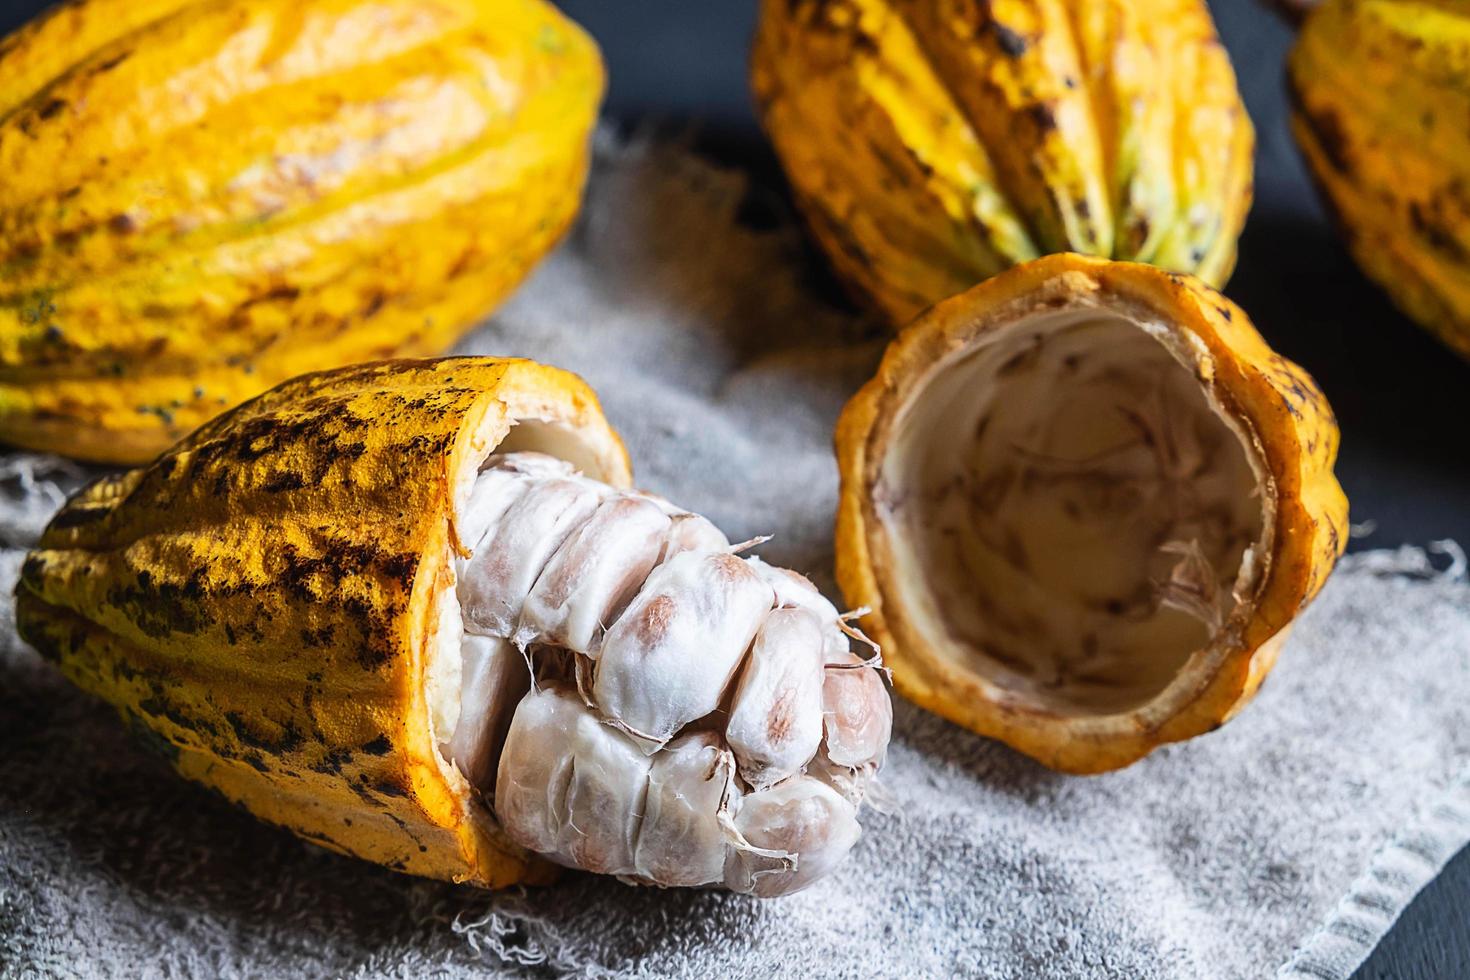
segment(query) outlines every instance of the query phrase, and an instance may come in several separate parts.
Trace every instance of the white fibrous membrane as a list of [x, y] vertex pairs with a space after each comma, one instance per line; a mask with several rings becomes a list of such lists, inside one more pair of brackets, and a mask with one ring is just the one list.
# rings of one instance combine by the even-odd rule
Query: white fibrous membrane
[[456, 528], [466, 555], [455, 562], [461, 617], [458, 720], [439, 733], [442, 750], [517, 843], [563, 865], [661, 887], [721, 886], [762, 897], [787, 894], [811, 884], [838, 864], [860, 835], [856, 812], [884, 759], [891, 725], [891, 705], [875, 652], [853, 653], [839, 612], [804, 577], [744, 556], [708, 521], [647, 493], [618, 490], [576, 474], [565, 464], [533, 452], [490, 457], [477, 479]]
[[731, 751], [716, 731], [700, 731], [679, 737], [653, 756], [643, 823], [639, 830], [636, 878], [669, 886], [697, 886], [723, 881], [726, 852], [730, 841], [727, 824], [731, 810], [738, 807], [740, 791], [734, 778], [735, 763]]

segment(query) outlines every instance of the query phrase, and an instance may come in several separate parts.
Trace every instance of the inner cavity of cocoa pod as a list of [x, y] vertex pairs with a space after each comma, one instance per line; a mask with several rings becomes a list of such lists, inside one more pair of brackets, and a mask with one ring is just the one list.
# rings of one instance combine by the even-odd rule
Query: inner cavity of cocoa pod
[[1264, 575], [1274, 502], [1254, 437], [1213, 393], [1209, 355], [1196, 338], [1142, 310], [1088, 307], [1032, 310], [987, 330], [939, 363], [915, 386], [895, 420], [880, 466], [877, 513], [892, 557], [890, 576], [909, 620], [901, 628], [919, 631], [931, 650], [991, 683], [1014, 703], [1064, 715], [1124, 712], [1150, 702], [1169, 687], [1192, 657], [1205, 657], [1241, 620]]

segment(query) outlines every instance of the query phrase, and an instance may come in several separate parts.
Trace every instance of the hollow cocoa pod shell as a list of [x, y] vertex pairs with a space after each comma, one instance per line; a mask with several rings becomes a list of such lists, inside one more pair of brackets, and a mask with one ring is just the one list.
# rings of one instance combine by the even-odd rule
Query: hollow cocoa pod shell
[[589, 137], [604, 87], [600, 55], [589, 37], [544, 0], [229, 0], [206, 4], [172, 0], [81, 0], [59, 6], [0, 42], [0, 338], [0, 441], [101, 462], [143, 463], [216, 414], [301, 372], [387, 357], [438, 354], [499, 303], [559, 238], [575, 216], [587, 170]]
[[1347, 542], [1347, 502], [1332, 471], [1339, 434], [1327, 400], [1304, 370], [1272, 351], [1238, 306], [1195, 278], [1147, 266], [1062, 253], [1019, 266], [930, 309], [892, 342], [875, 377], [845, 407], [836, 434], [842, 485], [836, 535], [838, 580], [849, 605], [871, 607], [862, 627], [881, 644], [897, 690], [925, 708], [1066, 772], [1093, 773], [1128, 765], [1159, 746], [1213, 730], [1235, 715], [1263, 682], [1300, 610], [1316, 595]]
[[62, 508], [24, 564], [16, 598], [19, 633], [77, 685], [109, 702], [185, 775], [311, 842], [411, 873], [493, 886], [545, 878], [550, 869], [508, 839], [460, 773], [438, 751], [426, 691], [437, 642], [459, 639], [451, 559], [464, 551], [454, 525], [482, 462], [492, 450], [536, 449], [559, 456], [609, 484], [629, 485], [628, 457], [588, 386], [569, 373], [522, 360], [448, 358], [380, 362], [299, 377], [217, 418], [146, 466], [94, 482]]
[[764, 0], [752, 55], [751, 80], [761, 115], [808, 225], [840, 276], [901, 326], [927, 306], [1022, 261], [1063, 250], [1155, 264], [1221, 285], [1235, 265], [1236, 242], [1251, 200], [1254, 135], [1230, 63], [1203, 0]]
[[1326, 0], [1308, 5], [1287, 67], [1293, 131], [1308, 168], [1359, 267], [1409, 316], [1462, 356], [1470, 359], [1470, 285], [1464, 272], [1470, 259], [1470, 196], [1466, 190], [1470, 140], [1461, 121], [1470, 115], [1470, 91], [1464, 75], [1465, 50], [1470, 41], [1470, 10], [1461, 5]]

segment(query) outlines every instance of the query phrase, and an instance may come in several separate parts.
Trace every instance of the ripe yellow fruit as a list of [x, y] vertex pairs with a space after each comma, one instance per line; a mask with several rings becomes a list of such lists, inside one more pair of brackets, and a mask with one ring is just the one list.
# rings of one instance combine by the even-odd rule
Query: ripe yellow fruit
[[1305, 372], [1270, 349], [1239, 308], [1199, 280], [1146, 265], [1061, 254], [1022, 265], [930, 309], [893, 341], [877, 374], [844, 409], [836, 436], [842, 481], [837, 530], [837, 574], [848, 604], [872, 607], [864, 627], [882, 646], [898, 690], [919, 704], [1065, 772], [1098, 772], [1127, 765], [1162, 744], [1202, 734], [1227, 721], [1247, 702], [1273, 664], [1297, 612], [1317, 593], [1346, 543], [1347, 502], [1332, 471], [1339, 437], [1330, 406]]
[[752, 61], [752, 81], [765, 123], [806, 219], [839, 273], [900, 325], [928, 306], [1020, 261], [1063, 250], [1152, 263], [1220, 285], [1229, 276], [1251, 195], [1253, 131], [1239, 95], [1233, 70], [1202, 0], [764, 0]]
[[1470, 282], [1464, 272], [1470, 256], [1470, 140], [1465, 121], [1470, 118], [1470, 92], [1464, 81], [1470, 54], [1470, 11], [1464, 4], [1397, 0], [1326, 0], [1307, 13], [1288, 64], [1293, 131], [1315, 181], [1336, 216], [1351, 253], [1366, 275], [1380, 285], [1403, 311], [1464, 357], [1470, 357]]
[[0, 441], [100, 461], [141, 463], [226, 408], [303, 371], [394, 355], [438, 353], [500, 301], [562, 234], [577, 210], [604, 76], [593, 41], [544, 0], [82, 0], [58, 8], [0, 42], [0, 429]]

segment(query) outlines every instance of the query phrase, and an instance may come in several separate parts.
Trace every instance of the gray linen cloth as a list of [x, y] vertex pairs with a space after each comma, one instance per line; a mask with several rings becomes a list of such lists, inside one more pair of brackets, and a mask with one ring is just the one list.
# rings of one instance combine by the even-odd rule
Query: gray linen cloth
[[[4, 976], [455, 977], [501, 974], [658, 976], [1299, 977], [1328, 980], [1350, 974], [1412, 896], [1470, 836], [1470, 603], [1463, 563], [1408, 548], [1347, 559], [1300, 624], [1256, 702], [1225, 728], [1102, 778], [1064, 777], [900, 701], [885, 781], [895, 801], [891, 815], [865, 811], [865, 836], [834, 877], [790, 899], [763, 902], [720, 893], [646, 890], [574, 874], [553, 887], [493, 893], [407, 878], [309, 847], [184, 782], [128, 741], [111, 710], [75, 692], [15, 641], [7, 603], [0, 633], [0, 967]], [[814, 299], [799, 235], [743, 179], [672, 148], [602, 140], [584, 218], [569, 241], [462, 351], [527, 355], [580, 372], [600, 391], [611, 419], [626, 437], [642, 484], [712, 517], [736, 539], [771, 532], [763, 556], [809, 573], [832, 595], [831, 523], [838, 481], [829, 442], [838, 409], [872, 369], [883, 345], [874, 324]], [[23, 547], [82, 473], [47, 457], [12, 455], [0, 464], [0, 568], [10, 589]]]

